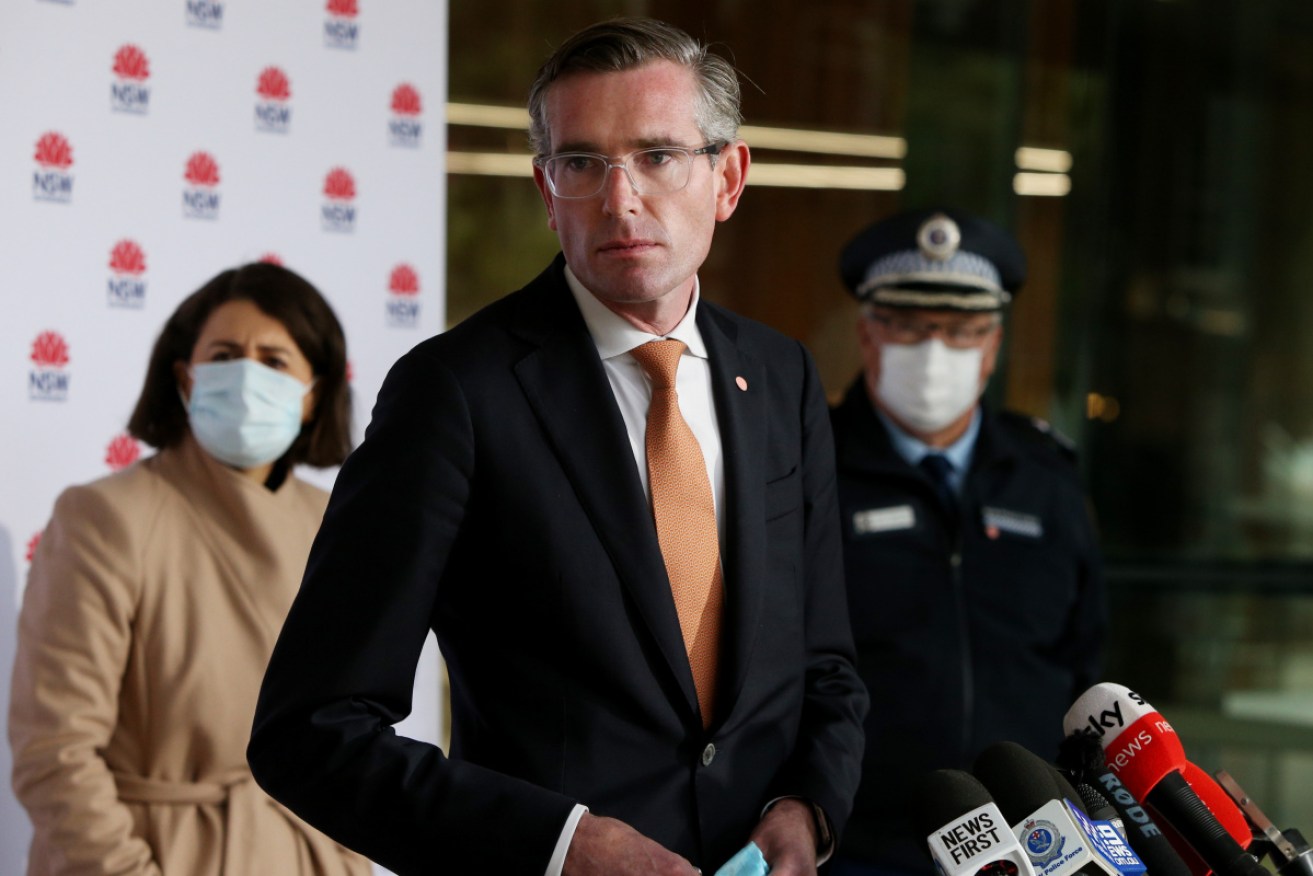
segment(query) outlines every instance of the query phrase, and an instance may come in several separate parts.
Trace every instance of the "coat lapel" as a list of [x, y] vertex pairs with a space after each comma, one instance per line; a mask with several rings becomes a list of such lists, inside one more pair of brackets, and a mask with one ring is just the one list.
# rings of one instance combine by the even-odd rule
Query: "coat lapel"
[[696, 694], [652, 516], [637, 473], [624, 424], [598, 353], [563, 278], [560, 259], [526, 291], [532, 293], [513, 330], [535, 347], [513, 367], [517, 378], [596, 533], [606, 549], [617, 574], [637, 606], [642, 619], [671, 670], [691, 712], [696, 711]]
[[730, 715], [743, 687], [756, 641], [762, 596], [762, 582], [766, 579], [765, 494], [765, 445], [767, 426], [766, 371], [754, 355], [738, 345], [737, 327], [705, 301], [699, 305], [698, 326], [707, 345], [714, 400], [725, 463], [725, 549], [722, 563], [725, 573], [726, 611], [722, 641], [721, 692], [718, 710], [721, 720]]

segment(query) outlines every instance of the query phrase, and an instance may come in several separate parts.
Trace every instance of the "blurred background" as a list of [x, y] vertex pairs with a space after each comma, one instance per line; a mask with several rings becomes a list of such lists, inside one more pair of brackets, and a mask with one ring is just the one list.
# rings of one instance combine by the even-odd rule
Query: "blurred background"
[[815, 354], [828, 392], [835, 400], [857, 373], [856, 310], [837, 278], [837, 252], [860, 227], [899, 209], [949, 202], [1015, 231], [1030, 259], [1029, 277], [1008, 319], [1007, 355], [988, 393], [993, 402], [1047, 419], [1073, 441], [1101, 530], [1111, 591], [1112, 638], [1105, 677], [1139, 690], [1177, 727], [1192, 760], [1207, 770], [1228, 769], [1282, 827], [1313, 824], [1313, 350], [1313, 165], [1301, 159], [1313, 134], [1313, 5], [1304, 0], [817, 0], [803, 4], [708, 0], [449, 0], [447, 319], [451, 324], [530, 279], [558, 249], [529, 174], [523, 105], [527, 86], [541, 60], [570, 33], [597, 19], [622, 14], [655, 15], [721, 46], [744, 78], [745, 130], [754, 158], [748, 191], [733, 219], [720, 228], [702, 279], [705, 296], [805, 341]]

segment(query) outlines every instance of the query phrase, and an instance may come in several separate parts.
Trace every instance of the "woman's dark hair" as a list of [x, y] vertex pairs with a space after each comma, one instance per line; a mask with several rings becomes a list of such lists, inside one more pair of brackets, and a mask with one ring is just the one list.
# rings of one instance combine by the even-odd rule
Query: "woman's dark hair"
[[311, 365], [315, 378], [316, 403], [311, 417], [280, 462], [324, 467], [341, 464], [351, 450], [351, 404], [347, 373], [346, 343], [342, 328], [331, 307], [314, 286], [295, 272], [277, 265], [261, 262], [223, 271], [185, 299], [166, 322], [151, 352], [144, 385], [128, 424], [130, 435], [160, 450], [180, 443], [189, 432], [188, 415], [180, 396], [174, 369], [175, 362], [189, 362], [202, 327], [221, 304], [239, 300], [249, 301], [283, 325]]

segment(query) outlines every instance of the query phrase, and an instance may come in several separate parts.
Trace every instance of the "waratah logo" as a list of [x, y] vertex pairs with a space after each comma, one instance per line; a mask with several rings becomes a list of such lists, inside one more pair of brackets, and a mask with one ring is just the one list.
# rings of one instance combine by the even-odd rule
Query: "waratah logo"
[[106, 450], [104, 461], [109, 468], [115, 471], [125, 468], [138, 460], [141, 455], [141, 447], [138, 441], [128, 434], [121, 434], [112, 439]]
[[185, 0], [186, 12], [186, 21], [189, 26], [213, 30], [221, 29], [223, 21], [224, 5], [223, 0]]
[[324, 202], [321, 209], [321, 225], [324, 230], [349, 233], [354, 230], [356, 219], [356, 208], [353, 202], [356, 196], [356, 188], [354, 179], [348, 170], [335, 166], [326, 176], [323, 188]]
[[42, 331], [34, 341], [29, 358], [34, 366], [29, 376], [29, 399], [43, 401], [63, 401], [67, 399], [70, 375], [64, 370], [70, 361], [68, 345], [59, 333], [52, 331]]
[[356, 49], [359, 38], [359, 25], [357, 20], [359, 13], [357, 0], [328, 0], [326, 7], [327, 15], [324, 27], [324, 35], [325, 45], [333, 48]]
[[276, 252], [265, 252], [257, 260], [258, 262], [282, 266], [284, 265], [283, 259]]
[[111, 108], [116, 111], [138, 114], [146, 114], [149, 108], [150, 90], [145, 83], [150, 76], [150, 68], [148, 58], [138, 46], [128, 43], [119, 48], [115, 55], [112, 68], [115, 78], [111, 85]]
[[43, 534], [43, 531], [37, 531], [28, 541], [26, 547], [25, 558], [29, 565], [32, 561]]
[[289, 102], [291, 95], [290, 81], [283, 70], [275, 66], [268, 66], [263, 69], [259, 75], [257, 83], [257, 101], [255, 107], [255, 122], [257, 130], [275, 133], [286, 133], [290, 127], [291, 108]]
[[33, 195], [35, 200], [63, 203], [70, 203], [72, 196], [73, 178], [69, 170], [74, 162], [72, 148], [66, 137], [58, 132], [51, 131], [43, 134], [37, 141], [34, 158], [38, 166], [33, 175]]
[[392, 145], [413, 148], [420, 146], [422, 128], [419, 118], [422, 108], [420, 94], [410, 83], [402, 83], [395, 88], [392, 94], [391, 103], [392, 116], [389, 121], [389, 141]]
[[219, 216], [220, 194], [217, 188], [220, 181], [219, 166], [213, 156], [204, 151], [197, 151], [188, 158], [184, 175], [187, 184], [183, 191], [183, 211], [186, 218], [215, 219]]
[[146, 258], [141, 246], [131, 239], [124, 239], [117, 242], [111, 250], [109, 263], [110, 275], [108, 282], [108, 305], [113, 307], [139, 309], [144, 306], [146, 295], [146, 284], [144, 275], [146, 271]]
[[402, 263], [393, 268], [389, 278], [389, 296], [386, 304], [387, 324], [394, 326], [412, 327], [418, 325], [419, 305], [418, 297], [420, 288], [418, 273], [408, 264]]

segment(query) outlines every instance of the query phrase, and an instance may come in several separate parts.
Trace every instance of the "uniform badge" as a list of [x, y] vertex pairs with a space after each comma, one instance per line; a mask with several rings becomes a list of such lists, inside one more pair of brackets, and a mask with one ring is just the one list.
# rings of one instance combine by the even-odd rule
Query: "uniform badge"
[[992, 540], [997, 539], [1003, 533], [1030, 539], [1040, 539], [1043, 535], [1043, 521], [1037, 516], [1007, 509], [984, 507], [982, 511], [982, 521], [986, 535]]
[[920, 227], [917, 234], [917, 242], [921, 251], [927, 258], [937, 261], [947, 261], [957, 252], [961, 242], [961, 233], [957, 224], [945, 214], [937, 213], [925, 221]]
[[1028, 855], [1036, 866], [1042, 867], [1060, 856], [1065, 844], [1065, 838], [1053, 823], [1045, 820], [1034, 820], [1026, 823], [1024, 844]]
[[864, 535], [913, 529], [916, 519], [913, 507], [910, 504], [858, 511], [853, 514], [852, 523], [855, 534]]

